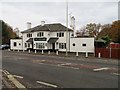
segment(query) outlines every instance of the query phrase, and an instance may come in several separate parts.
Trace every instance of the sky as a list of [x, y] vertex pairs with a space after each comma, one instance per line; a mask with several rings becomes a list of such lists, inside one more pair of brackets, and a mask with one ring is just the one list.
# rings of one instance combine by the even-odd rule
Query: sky
[[[5, 1], [0, 3], [0, 19], [4, 20], [7, 23], [14, 28], [19, 28], [19, 30], [23, 31], [27, 29], [27, 25], [26, 24], [27, 22], [31, 22], [32, 23], [32, 27], [34, 27], [41, 24], [41, 21], [45, 20], [45, 23], [62, 23], [60, 24], [66, 25], [66, 2], [58, 0], [56, 1], [54, 0], [50, 1], [45, 0], [43, 1], [39, 0], [35, 1], [29, 1], [31, 0], [24, 2], [26, 1], [14, 0], [15, 1], [8, 0], [10, 1], [6, 0]], [[93, 0], [88, 2], [87, 0], [81, 1], [72, 0], [68, 0], [68, 19], [70, 16], [71, 15], [75, 17], [75, 22], [76, 30], [78, 30], [88, 23], [97, 23], [106, 24], [111, 23], [116, 20], [118, 20], [118, 0], [103, 0], [105, 1]], [[70, 20], [67, 21], [70, 23]]]

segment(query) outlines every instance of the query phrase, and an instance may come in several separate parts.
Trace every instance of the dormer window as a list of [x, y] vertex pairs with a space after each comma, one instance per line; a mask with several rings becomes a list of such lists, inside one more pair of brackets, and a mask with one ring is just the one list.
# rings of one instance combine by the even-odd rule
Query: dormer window
[[32, 37], [32, 34], [28, 33], [30, 34], [27, 34], [27, 37]]
[[58, 34], [57, 32], [57, 37], [64, 37], [64, 32], [59, 32]]
[[44, 35], [44, 33], [42, 32], [40, 32], [38, 33], [37, 34], [38, 37], [43, 37]]

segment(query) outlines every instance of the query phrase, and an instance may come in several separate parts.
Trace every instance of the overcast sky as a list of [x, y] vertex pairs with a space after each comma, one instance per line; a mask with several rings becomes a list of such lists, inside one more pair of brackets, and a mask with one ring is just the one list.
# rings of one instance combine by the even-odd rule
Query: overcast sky
[[[18, 27], [21, 31], [26, 30], [26, 22], [30, 22], [32, 23], [32, 27], [39, 25], [40, 25], [42, 20], [43, 20], [47, 23], [61, 23], [64, 25], [66, 25], [66, 4], [67, 3], [58, 1], [48, 2], [49, 1], [41, 2], [17, 2], [19, 1], [13, 2], [7, 2], [9, 1], [0, 3], [0, 17], [2, 17], [2, 19], [14, 28]], [[109, 1], [103, 2], [83, 2], [81, 1], [77, 2], [73, 2], [73, 1], [68, 3], [69, 5], [69, 14], [73, 15], [75, 17], [75, 21], [76, 27], [77, 30], [82, 27], [88, 23], [94, 22], [97, 23], [105, 24], [110, 23], [118, 19], [118, 0], [111, 0], [115, 2], [107, 2]]]

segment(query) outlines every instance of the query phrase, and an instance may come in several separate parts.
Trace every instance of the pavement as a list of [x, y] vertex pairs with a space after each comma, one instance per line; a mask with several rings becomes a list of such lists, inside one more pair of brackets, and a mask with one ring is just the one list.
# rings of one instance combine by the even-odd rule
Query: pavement
[[8, 71], [14, 76], [16, 76], [17, 79], [28, 88], [43, 88], [50, 87], [54, 88], [58, 87], [67, 88], [118, 88], [118, 75], [119, 77], [118, 68], [118, 60], [106, 59], [100, 59], [93, 57], [87, 57], [89, 58], [81, 57], [66, 57], [54, 55], [42, 55], [37, 53], [37, 54], [25, 52], [9, 51], [3, 51], [3, 56], [2, 60], [3, 64], [3, 69], [7, 70]]

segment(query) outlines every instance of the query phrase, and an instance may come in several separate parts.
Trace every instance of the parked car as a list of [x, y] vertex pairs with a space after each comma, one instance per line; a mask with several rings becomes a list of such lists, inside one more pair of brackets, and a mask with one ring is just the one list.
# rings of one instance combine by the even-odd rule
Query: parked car
[[10, 45], [6, 44], [2, 45], [0, 47], [1, 50], [7, 49], [10, 49]]

